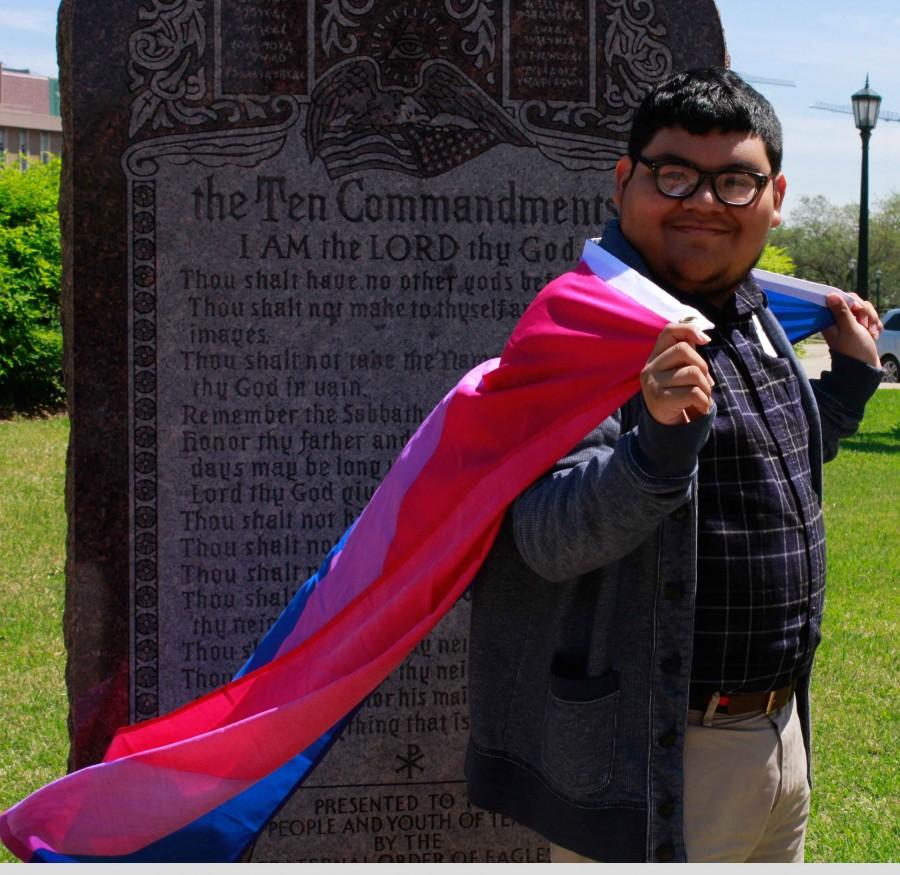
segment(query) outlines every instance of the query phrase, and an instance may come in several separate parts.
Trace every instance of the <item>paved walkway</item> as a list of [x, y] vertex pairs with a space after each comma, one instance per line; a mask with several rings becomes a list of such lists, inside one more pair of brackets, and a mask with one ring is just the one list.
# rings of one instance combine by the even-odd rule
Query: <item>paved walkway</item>
[[[830, 354], [826, 343], [821, 340], [807, 340], [804, 345], [805, 354], [800, 360], [808, 377], [811, 379], [819, 377], [822, 371], [830, 368]], [[879, 388], [884, 389], [900, 389], [900, 383], [882, 383]]]
[[807, 340], [804, 345], [805, 354], [800, 360], [808, 377], [811, 379], [820, 377], [822, 371], [830, 368], [830, 354], [827, 345], [824, 341], [817, 341]]

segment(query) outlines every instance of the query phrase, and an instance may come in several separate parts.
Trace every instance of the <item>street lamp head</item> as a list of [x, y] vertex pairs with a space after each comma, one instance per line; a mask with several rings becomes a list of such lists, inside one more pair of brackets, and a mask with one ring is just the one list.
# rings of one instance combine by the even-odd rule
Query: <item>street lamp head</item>
[[851, 99], [856, 127], [862, 132], [869, 132], [875, 128], [877, 122], [882, 97], [870, 87], [867, 74], [865, 87], [853, 94]]

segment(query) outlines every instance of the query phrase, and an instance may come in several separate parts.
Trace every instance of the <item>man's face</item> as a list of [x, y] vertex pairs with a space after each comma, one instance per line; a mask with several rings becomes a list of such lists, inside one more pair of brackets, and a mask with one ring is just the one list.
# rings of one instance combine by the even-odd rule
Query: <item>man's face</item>
[[[769, 181], [751, 204], [739, 207], [726, 205], [717, 199], [711, 188], [711, 180], [705, 180], [691, 197], [676, 200], [660, 193], [649, 168], [624, 156], [617, 164], [615, 202], [619, 210], [622, 231], [644, 259], [655, 278], [668, 287], [684, 293], [704, 295], [711, 303], [722, 304], [759, 257], [770, 229], [780, 224], [780, 209], [785, 189], [784, 175]], [[658, 131], [641, 153], [647, 160], [682, 163], [707, 171], [734, 169], [770, 174], [771, 168], [762, 139], [755, 135], [737, 132], [694, 135], [681, 128], [663, 128]]]

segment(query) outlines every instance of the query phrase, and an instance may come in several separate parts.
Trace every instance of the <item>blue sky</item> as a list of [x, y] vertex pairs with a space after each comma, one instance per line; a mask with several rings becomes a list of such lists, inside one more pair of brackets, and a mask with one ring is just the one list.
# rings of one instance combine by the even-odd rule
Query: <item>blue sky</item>
[[[718, 0], [733, 67], [745, 75], [795, 81], [794, 88], [753, 83], [774, 103], [785, 130], [785, 173], [788, 179], [787, 218], [799, 195], [823, 194], [838, 203], [856, 202], [859, 196], [860, 140], [851, 117], [809, 108], [816, 101], [849, 105], [850, 94], [862, 87], [868, 72], [872, 87], [884, 96], [883, 107], [900, 113], [900, 3], [895, 0], [866, 0], [858, 5], [846, 0]], [[56, 0], [0, 0], [0, 61], [11, 67], [27, 67], [41, 74], [56, 75], [55, 34]], [[900, 122], [880, 122], [872, 137], [870, 186], [873, 200], [900, 190]]]
[[[868, 72], [871, 86], [883, 96], [882, 108], [900, 113], [900, 4], [895, 0], [866, 0], [857, 4], [827, 0], [717, 0], [733, 68], [744, 74], [795, 81], [794, 88], [753, 83], [774, 105], [784, 128], [785, 151], [784, 170], [788, 183], [785, 215], [789, 222], [791, 201], [802, 195], [822, 194], [839, 203], [858, 202], [860, 185], [861, 142], [851, 116], [809, 108], [816, 101], [850, 106], [850, 95], [863, 87]], [[883, 122], [879, 121], [870, 143], [870, 189], [872, 200], [900, 191], [900, 122]]]

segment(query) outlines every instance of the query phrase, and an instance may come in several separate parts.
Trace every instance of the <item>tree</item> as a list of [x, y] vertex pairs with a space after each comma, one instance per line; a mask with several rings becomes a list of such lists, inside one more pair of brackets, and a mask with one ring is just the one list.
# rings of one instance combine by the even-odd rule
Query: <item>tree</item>
[[0, 407], [24, 410], [58, 407], [64, 399], [61, 365], [62, 345], [59, 304], [61, 272], [59, 219], [57, 209], [60, 175], [60, 161], [54, 158], [47, 164], [31, 163], [22, 171], [17, 164], [0, 163]]
[[768, 243], [765, 247], [756, 267], [761, 269], [780, 274], [787, 275], [794, 275], [795, 271], [795, 263], [786, 249]]
[[[803, 196], [787, 222], [772, 232], [769, 243], [787, 251], [795, 263], [797, 276], [846, 289], [855, 288], [858, 241], [858, 204], [834, 205], [822, 196]], [[895, 193], [875, 204], [870, 212], [869, 279], [870, 298], [875, 299], [876, 271], [881, 269], [881, 311], [900, 304], [900, 193]]]
[[874, 300], [876, 292], [876, 271], [881, 270], [881, 285], [880, 301], [882, 313], [891, 307], [900, 306], [900, 192], [896, 192], [878, 203], [878, 212], [875, 221], [870, 221], [870, 269], [869, 287], [870, 297]]

